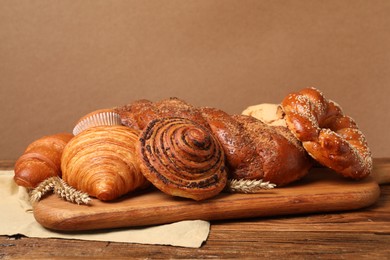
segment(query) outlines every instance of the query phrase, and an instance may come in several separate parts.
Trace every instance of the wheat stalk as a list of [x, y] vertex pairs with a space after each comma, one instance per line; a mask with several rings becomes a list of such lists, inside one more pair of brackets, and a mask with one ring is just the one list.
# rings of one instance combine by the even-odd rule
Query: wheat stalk
[[31, 202], [36, 202], [40, 200], [45, 194], [51, 190], [53, 190], [55, 185], [55, 181], [53, 181], [53, 178], [48, 178], [41, 182], [30, 194], [30, 198]]
[[47, 192], [52, 191], [56, 194], [61, 198], [65, 200], [73, 203], [82, 204], [88, 204], [91, 200], [88, 194], [77, 190], [69, 185], [63, 180], [59, 177], [50, 177], [42, 182], [32, 191], [30, 195], [30, 199], [32, 202], [36, 202], [40, 200]]
[[261, 179], [259, 180], [255, 180], [235, 179], [229, 179], [226, 188], [227, 191], [233, 193], [257, 193], [262, 191], [263, 190], [273, 189], [276, 185], [269, 182], [265, 182]]

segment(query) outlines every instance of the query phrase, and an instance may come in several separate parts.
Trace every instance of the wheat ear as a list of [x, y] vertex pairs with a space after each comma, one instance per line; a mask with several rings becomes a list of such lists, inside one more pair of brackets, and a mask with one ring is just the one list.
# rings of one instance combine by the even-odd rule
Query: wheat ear
[[39, 201], [47, 192], [52, 191], [56, 194], [61, 198], [65, 200], [73, 203], [82, 204], [88, 204], [91, 200], [88, 194], [77, 190], [74, 188], [68, 185], [65, 181], [58, 177], [50, 177], [42, 182], [31, 192], [30, 196], [30, 200], [33, 202]]
[[260, 192], [264, 190], [272, 189], [276, 187], [276, 185], [269, 182], [265, 182], [262, 180], [255, 180], [235, 179], [229, 179], [225, 190], [232, 193], [256, 193]]

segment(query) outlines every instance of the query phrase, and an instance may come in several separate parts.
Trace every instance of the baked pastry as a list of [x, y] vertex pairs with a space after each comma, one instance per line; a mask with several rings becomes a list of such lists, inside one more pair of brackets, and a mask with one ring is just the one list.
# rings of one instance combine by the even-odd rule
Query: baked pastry
[[224, 153], [220, 144], [208, 129], [188, 119], [175, 117], [165, 117], [167, 118], [157, 119], [150, 122], [141, 134], [138, 150], [141, 169], [144, 175], [152, 184], [165, 193], [170, 195], [194, 199], [199, 201], [213, 197], [223, 190], [227, 181], [227, 175], [225, 167]]
[[[121, 116], [122, 123], [130, 126], [137, 125], [141, 130], [145, 123], [161, 118], [176, 117], [188, 119], [198, 124], [211, 131], [221, 144], [225, 154], [229, 178], [250, 179], [257, 179], [266, 178], [265, 181], [269, 181], [278, 185], [285, 185], [302, 177], [307, 173], [312, 164], [312, 160], [306, 153], [299, 142], [290, 140], [292, 136], [285, 127], [285, 131], [275, 129], [267, 126], [258, 120], [250, 123], [251, 127], [255, 125], [260, 132], [255, 133], [247, 125], [247, 119], [236, 118], [219, 109], [203, 107], [194, 107], [183, 101], [176, 98], [171, 98], [154, 103], [147, 101], [137, 101], [132, 104], [125, 106], [116, 108], [117, 113]], [[264, 133], [268, 138], [272, 138], [273, 142], [266, 143], [262, 142], [257, 143], [256, 135], [260, 135]], [[265, 153], [262, 149], [258, 147], [260, 145], [272, 149], [273, 153]], [[142, 114], [145, 110], [141, 104], [146, 104], [148, 113]], [[285, 149], [291, 153], [290, 155], [278, 149]], [[280, 162], [283, 165], [276, 167], [276, 162]], [[284, 163], [291, 160], [295, 160], [295, 163]], [[279, 171], [278, 173], [271, 174], [272, 170]], [[272, 156], [268, 159], [262, 157], [264, 156]], [[141, 122], [145, 120], [148, 122]]]
[[252, 141], [252, 147], [256, 149], [257, 156], [255, 158], [261, 161], [262, 167], [262, 173], [255, 179], [261, 179], [275, 184], [278, 186], [283, 186], [300, 179], [308, 173], [313, 164], [314, 163], [303, 148], [301, 143], [295, 138], [287, 128], [280, 126], [269, 126], [258, 120], [249, 116], [239, 115], [235, 115], [232, 117], [244, 126], [246, 132], [250, 137]]
[[28, 188], [34, 188], [41, 182], [50, 177], [57, 176], [61, 176], [61, 170], [60, 166], [62, 153], [65, 146], [73, 136], [71, 133], [60, 133], [42, 137], [28, 145], [22, 156], [16, 161], [14, 168], [14, 174], [15, 172], [14, 181], [19, 185]]
[[122, 121], [122, 124], [133, 128], [141, 130], [145, 128], [147, 124], [153, 120], [160, 118], [171, 117], [180, 117], [188, 119], [198, 123], [203, 126], [208, 127], [207, 122], [203, 118], [201, 111], [197, 107], [193, 106], [182, 100], [174, 97], [166, 99], [156, 102], [152, 102], [144, 99], [136, 101], [130, 104], [124, 106], [116, 107], [114, 112], [118, 113]]
[[149, 122], [159, 117], [157, 110], [154, 103], [150, 101], [145, 99], [140, 99], [142, 100], [137, 100], [127, 105], [121, 106], [114, 108], [114, 111], [119, 114], [123, 125], [127, 126], [131, 128], [140, 130], [144, 129]]
[[340, 106], [333, 101], [326, 98], [318, 89], [312, 88], [305, 88], [295, 93], [291, 93], [284, 98], [281, 104], [286, 122], [288, 127], [297, 139], [301, 141], [307, 152], [316, 160], [323, 165], [328, 167], [346, 177], [356, 179], [361, 179], [369, 175], [372, 170], [372, 159], [370, 150], [365, 137], [352, 118], [344, 114]]
[[73, 138], [66, 146], [63, 152], [61, 166], [63, 180], [71, 186], [92, 196], [104, 201], [113, 200], [133, 190], [147, 186], [147, 181], [140, 171], [135, 149], [139, 134], [139, 131], [125, 126], [96, 126], [83, 131]]
[[297, 180], [301, 178], [307, 174], [312, 165], [312, 161], [303, 148], [299, 141], [289, 132], [287, 128], [279, 126], [270, 126], [253, 117], [244, 115], [230, 115], [220, 110], [213, 108], [203, 108], [202, 111], [204, 116], [207, 120], [214, 134], [221, 143], [224, 149], [229, 170], [229, 178], [234, 179], [246, 179], [250, 180], [259, 179], [270, 182], [278, 186], [282, 186]]
[[262, 177], [262, 162], [257, 158], [258, 156], [251, 137], [242, 124], [235, 120], [232, 116], [225, 112], [216, 108], [204, 107], [202, 111], [204, 117], [207, 121], [210, 127], [212, 132], [221, 144], [224, 150], [229, 171], [229, 179], [254, 179]]

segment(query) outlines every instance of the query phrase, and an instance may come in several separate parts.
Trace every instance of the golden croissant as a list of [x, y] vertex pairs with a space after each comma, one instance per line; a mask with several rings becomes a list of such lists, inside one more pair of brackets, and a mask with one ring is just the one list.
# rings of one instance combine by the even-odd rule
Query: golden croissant
[[50, 177], [57, 176], [61, 176], [60, 163], [63, 150], [65, 146], [73, 136], [71, 133], [59, 133], [57, 134], [51, 135], [40, 138], [28, 145], [22, 156], [16, 161], [14, 169], [15, 176], [14, 177], [15, 182], [19, 185], [28, 188], [34, 188], [41, 182]]
[[139, 135], [139, 131], [125, 126], [96, 126], [83, 131], [72, 139], [65, 148], [62, 157], [61, 167], [63, 174], [62, 176], [65, 182], [77, 189], [87, 193], [92, 196], [104, 201], [112, 200], [138, 188], [145, 187], [148, 183], [142, 174], [136, 159], [135, 147]]
[[138, 150], [141, 169], [146, 178], [155, 186], [162, 191], [170, 195], [194, 199], [195, 200], [202, 200], [213, 197], [223, 190], [227, 182], [227, 174], [225, 166], [225, 158], [222, 146], [208, 129], [190, 120], [182, 118], [171, 117], [154, 120], [145, 128], [140, 137], [140, 141]]

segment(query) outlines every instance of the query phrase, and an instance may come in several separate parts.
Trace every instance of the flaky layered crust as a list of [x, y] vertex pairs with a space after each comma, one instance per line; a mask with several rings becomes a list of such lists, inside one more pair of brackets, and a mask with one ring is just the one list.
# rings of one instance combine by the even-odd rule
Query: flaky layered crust
[[136, 156], [135, 149], [139, 134], [139, 131], [123, 126], [97, 126], [85, 130], [73, 138], [66, 146], [63, 152], [61, 166], [63, 180], [77, 189], [85, 192], [92, 196], [104, 201], [116, 199], [129, 192], [146, 185], [147, 181], [141, 172]]

